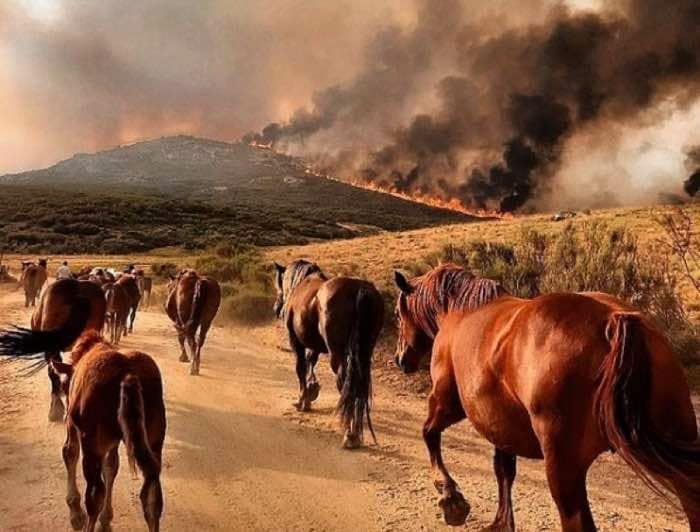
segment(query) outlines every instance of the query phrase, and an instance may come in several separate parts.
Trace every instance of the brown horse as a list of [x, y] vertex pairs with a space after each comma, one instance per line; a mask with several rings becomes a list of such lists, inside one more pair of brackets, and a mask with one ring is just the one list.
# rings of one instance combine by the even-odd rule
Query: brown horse
[[[67, 473], [68, 491], [66, 501], [69, 508], [71, 525], [76, 530], [93, 531], [99, 518], [102, 530], [111, 530], [113, 485], [119, 468], [118, 446], [123, 440], [132, 470], [140, 469], [144, 477], [140, 497], [146, 522], [150, 531], [158, 531], [163, 505], [163, 497], [160, 483], [161, 457], [166, 428], [166, 419], [161, 376], [157, 365], [149, 355], [135, 351], [122, 353], [103, 341], [97, 331], [88, 331], [78, 338], [72, 352], [71, 365], [51, 359], [50, 368], [60, 379], [68, 400], [68, 411], [65, 424], [67, 436], [62, 450]], [[3, 344], [17, 357], [27, 356], [53, 349], [56, 334], [68, 335], [68, 331], [38, 331], [21, 330], [13, 332], [12, 340]], [[83, 455], [83, 470], [86, 482], [85, 499], [87, 522], [80, 504], [80, 495], [76, 480], [77, 461], [81, 450]]]
[[37, 298], [40, 294], [43, 287], [47, 280], [47, 259], [40, 259], [37, 266], [33, 262], [22, 261], [22, 273], [19, 281], [25, 293], [25, 307], [34, 306]]
[[141, 303], [143, 303], [146, 309], [150, 307], [150, 302], [152, 290], [152, 278], [145, 276], [145, 273], [143, 269], [135, 270], [135, 274], [141, 296]]
[[[138, 308], [140, 303], [141, 295], [136, 277], [130, 274], [123, 274], [115, 281], [115, 285], [121, 286], [124, 290], [128, 298], [129, 318], [128, 333], [133, 333], [134, 322]], [[125, 327], [124, 332], [124, 336], [127, 336], [127, 330]]]
[[372, 436], [376, 440], [370, 418], [371, 396], [371, 364], [373, 351], [383, 325], [384, 311], [383, 299], [372, 283], [363, 280], [345, 277], [327, 278], [316, 264], [303, 260], [297, 260], [285, 267], [275, 263], [276, 286], [278, 294], [274, 310], [286, 326], [291, 347], [296, 354], [296, 369], [300, 391], [299, 400], [295, 405], [299, 411], [307, 411], [318, 396], [320, 388], [315, 375], [315, 366], [321, 353], [329, 353], [331, 367], [337, 378], [336, 382], [340, 397], [337, 408], [345, 432], [343, 444], [345, 448], [355, 448], [361, 446], [365, 420]]
[[[61, 352], [67, 350], [79, 335], [85, 331], [99, 331], [103, 329], [106, 305], [103, 293], [99, 287], [92, 283], [70, 279], [63, 279], [50, 284], [44, 292], [31, 318], [31, 330], [36, 331], [60, 331], [52, 336], [54, 342], [37, 361], [36, 369], [43, 367], [51, 360], [61, 361]], [[51, 404], [48, 417], [50, 421], [62, 421], [65, 412], [61, 397], [61, 389], [59, 380], [55, 373], [48, 371], [51, 384]], [[7, 331], [0, 333], [0, 355], [12, 355], [14, 333]]]
[[122, 334], [126, 332], [128, 315], [130, 310], [130, 299], [123, 285], [112, 283], [107, 283], [102, 286], [105, 295], [106, 305], [105, 326], [110, 335], [110, 339], [111, 343], [118, 345], [120, 341]]
[[192, 358], [190, 369], [191, 375], [199, 375], [201, 352], [209, 329], [218, 311], [221, 301], [221, 290], [217, 281], [207, 277], [198, 275], [194, 270], [181, 270], [177, 277], [172, 276], [168, 288], [168, 295], [165, 306], [168, 315], [175, 325], [181, 349], [180, 362], [189, 362], [185, 344], [189, 346]]
[[470, 509], [446, 469], [441, 456], [441, 432], [468, 416], [476, 430], [495, 446], [494, 467], [499, 486], [499, 507], [491, 530], [515, 530], [511, 492], [516, 472], [516, 456], [544, 459], [550, 492], [558, 508], [563, 531], [595, 531], [586, 491], [586, 471], [599, 454], [609, 450], [616, 451], [645, 482], [658, 490], [665, 488], [677, 495], [694, 532], [700, 531], [700, 445], [696, 442], [697, 428], [685, 375], [663, 334], [637, 311], [612, 296], [598, 293], [554, 294], [526, 300], [509, 296], [496, 282], [476, 278], [456, 266], [444, 265], [408, 282], [398, 271], [395, 279], [401, 291], [397, 303], [400, 329], [396, 360], [406, 373], [416, 369], [420, 358], [432, 349], [431, 374], [433, 385], [428, 401], [429, 413], [423, 431], [445, 520], [452, 525], [462, 525]]

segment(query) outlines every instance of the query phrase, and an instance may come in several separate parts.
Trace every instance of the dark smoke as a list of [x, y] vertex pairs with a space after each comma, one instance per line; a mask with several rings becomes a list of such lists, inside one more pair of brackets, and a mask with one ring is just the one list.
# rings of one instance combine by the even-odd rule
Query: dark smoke
[[692, 147], [686, 151], [686, 166], [694, 170], [692, 173], [684, 183], [684, 190], [689, 196], [694, 197], [700, 190], [700, 145]]
[[[700, 88], [700, 4], [697, 0], [620, 0], [601, 13], [573, 13], [560, 6], [554, 7], [544, 23], [498, 29], [462, 15], [459, 2], [431, 2], [419, 11], [418, 27], [411, 33], [382, 33], [385, 46], [369, 50], [391, 50], [391, 54], [368, 53], [366, 69], [352, 82], [318, 92], [309, 110], [301, 109], [286, 123], [267, 126], [260, 138], [282, 149], [295, 149], [315, 158], [329, 171], [351, 177], [359, 176], [403, 190], [426, 189], [438, 194], [458, 196], [465, 205], [498, 208], [503, 211], [517, 210], [546, 188], [557, 171], [566, 142], [582, 128], [596, 126], [602, 132], [606, 126], [632, 124], [664, 101], [684, 107], [697, 100]], [[344, 144], [343, 134], [361, 124], [388, 118], [379, 112], [384, 105], [403, 102], [411, 97], [414, 79], [451, 53], [455, 55], [450, 74], [437, 83], [437, 104], [431, 112], [422, 112], [400, 125], [386, 121], [382, 128], [389, 137], [379, 149], [361, 145], [352, 134]], [[337, 140], [340, 149], [330, 150], [327, 143], [313, 144], [314, 136]], [[436, 17], [434, 13], [437, 4], [448, 17]]]

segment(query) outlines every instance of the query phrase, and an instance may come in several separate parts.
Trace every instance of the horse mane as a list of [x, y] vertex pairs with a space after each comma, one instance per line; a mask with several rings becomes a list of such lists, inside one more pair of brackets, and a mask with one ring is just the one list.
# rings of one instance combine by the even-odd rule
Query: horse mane
[[74, 365], [97, 344], [107, 344], [99, 332], [94, 330], [89, 330], [82, 334], [75, 343], [71, 352], [71, 363]]
[[453, 264], [442, 264], [421, 276], [414, 278], [410, 282], [414, 290], [406, 300], [407, 306], [416, 323], [420, 327], [432, 337], [436, 336], [438, 329], [437, 320], [439, 316], [454, 310], [474, 310], [494, 300], [507, 292], [498, 282], [490, 279], [477, 277], [467, 270]]
[[283, 296], [284, 300], [283, 315], [286, 315], [287, 306], [292, 293], [303, 280], [312, 275], [318, 275], [321, 279], [326, 280], [327, 278], [318, 264], [302, 259], [297, 259], [289, 264], [285, 270], [282, 284], [283, 288]]

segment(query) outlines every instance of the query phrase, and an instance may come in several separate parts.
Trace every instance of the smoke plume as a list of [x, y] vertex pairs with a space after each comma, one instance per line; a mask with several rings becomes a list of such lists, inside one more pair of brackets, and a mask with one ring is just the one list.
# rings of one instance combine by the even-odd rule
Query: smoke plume
[[[580, 132], [612, 130], [644, 124], [662, 103], [675, 109], [691, 106], [700, 93], [700, 3], [695, 0], [633, 0], [611, 4], [605, 12], [574, 12], [561, 5], [554, 6], [542, 21], [527, 21], [518, 26], [500, 25], [467, 12], [461, 2], [447, 0], [422, 4], [414, 30], [406, 32], [380, 33], [370, 44], [365, 69], [351, 82], [317, 92], [310, 107], [297, 110], [288, 122], [269, 124], [255, 140], [312, 157], [328, 171], [350, 178], [359, 177], [403, 191], [429, 191], [461, 199], [463, 204], [512, 211], [548, 191], [561, 166], [562, 154], [570, 140]], [[435, 83], [436, 105], [416, 114], [402, 124], [393, 108], [416, 96], [414, 81], [437, 65], [448, 72]], [[386, 139], [377, 146], [355, 141], [353, 130], [359, 126], [373, 131], [382, 130]], [[436, 3], [440, 5], [441, 16], [434, 16]]]

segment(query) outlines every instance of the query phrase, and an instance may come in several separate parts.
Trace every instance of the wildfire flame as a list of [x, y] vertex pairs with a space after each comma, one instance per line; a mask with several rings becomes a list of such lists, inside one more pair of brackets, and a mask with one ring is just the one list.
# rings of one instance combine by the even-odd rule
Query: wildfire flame
[[[305, 170], [307, 174], [343, 183], [354, 187], [394, 196], [398, 198], [423, 204], [437, 208], [449, 210], [461, 213], [469, 216], [481, 218], [489, 218], [508, 219], [514, 216], [510, 213], [505, 213], [483, 209], [471, 209], [464, 206], [461, 201], [456, 198], [445, 199], [418, 191], [407, 193], [398, 190], [392, 187], [386, 187], [371, 181], [355, 180], [343, 180], [317, 171], [310, 166], [306, 166]], [[264, 144], [254, 141], [248, 144], [258, 149], [275, 150], [270, 144]]]

